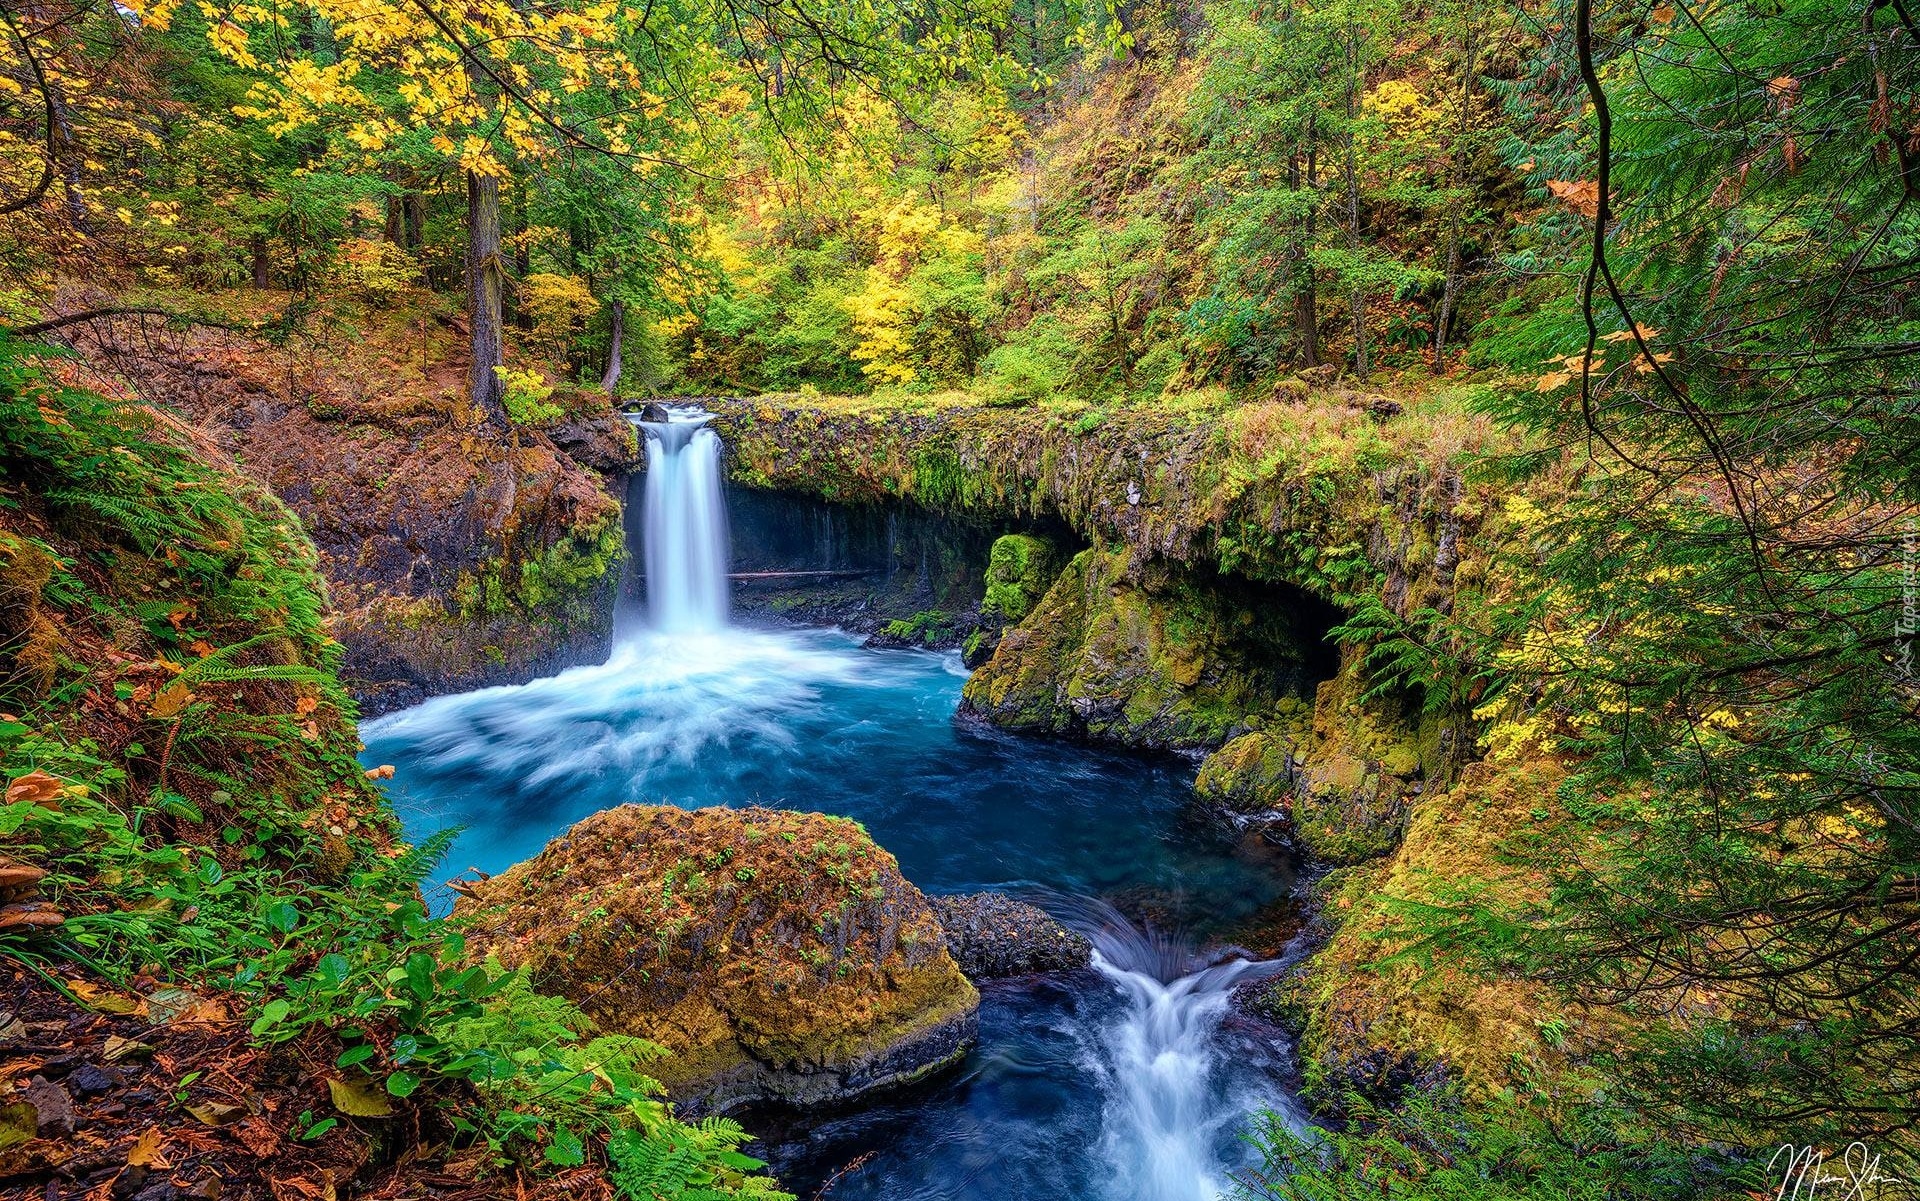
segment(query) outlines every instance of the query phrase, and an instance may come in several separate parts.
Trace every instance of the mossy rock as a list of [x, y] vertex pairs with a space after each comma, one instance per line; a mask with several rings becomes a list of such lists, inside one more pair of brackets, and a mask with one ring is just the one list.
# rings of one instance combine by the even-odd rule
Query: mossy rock
[[1235, 815], [1286, 813], [1293, 784], [1291, 745], [1283, 739], [1261, 730], [1235, 738], [1203, 761], [1194, 785], [1197, 798], [1207, 807]]
[[1028, 534], [1016, 533], [1002, 536], [993, 543], [985, 576], [985, 597], [981, 607], [983, 612], [997, 614], [1009, 621], [1019, 621], [1044, 596], [1058, 573], [1060, 556], [1052, 541]]
[[604, 1030], [653, 1040], [671, 1053], [654, 1070], [684, 1110], [719, 1113], [762, 1100], [801, 1106], [835, 1103], [927, 1074], [959, 1060], [975, 1040], [978, 994], [956, 966], [930, 904], [857, 823], [841, 818], [758, 808], [689, 810], [627, 805], [588, 817], [533, 858], [480, 885], [455, 910], [472, 924], [471, 951], [530, 971], [538, 988], [574, 999]]

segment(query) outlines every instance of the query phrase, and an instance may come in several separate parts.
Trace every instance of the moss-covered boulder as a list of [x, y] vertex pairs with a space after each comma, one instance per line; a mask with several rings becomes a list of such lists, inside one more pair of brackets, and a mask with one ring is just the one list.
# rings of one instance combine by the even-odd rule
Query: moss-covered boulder
[[1205, 759], [1194, 783], [1196, 798], [1210, 810], [1237, 817], [1264, 817], [1283, 822], [1287, 817], [1294, 778], [1292, 743], [1282, 735], [1262, 730], [1240, 735]]
[[1316, 885], [1311, 936], [1323, 947], [1283, 984], [1278, 999], [1290, 1025], [1298, 1029], [1302, 1069], [1311, 1099], [1337, 1113], [1349, 1092], [1392, 1106], [1406, 1092], [1451, 1077], [1476, 1096], [1512, 1088], [1522, 1080], [1552, 1078], [1601, 1051], [1616, 1051], [1629, 1016], [1608, 1006], [1567, 1003], [1543, 985], [1446, 959], [1398, 958], [1418, 935], [1410, 927], [1409, 908], [1456, 905], [1464, 882], [1484, 904], [1538, 904], [1545, 881], [1512, 852], [1545, 844], [1571, 816], [1552, 799], [1565, 770], [1552, 759], [1468, 765], [1451, 787], [1413, 798], [1403, 841], [1390, 856], [1330, 873]]
[[1024, 617], [1049, 589], [1060, 568], [1060, 557], [1054, 544], [1047, 539], [1024, 533], [1002, 535], [992, 544], [985, 576], [985, 595], [981, 607], [984, 613], [996, 614], [1008, 621], [1017, 621]]
[[540, 988], [572, 998], [607, 1031], [646, 1037], [671, 1052], [654, 1070], [685, 1110], [720, 1113], [759, 1100], [806, 1106], [836, 1102], [925, 1075], [960, 1059], [975, 1039], [978, 994], [956, 966], [929, 903], [857, 823], [841, 818], [776, 810], [623, 806], [584, 819], [532, 859], [478, 885], [455, 912], [472, 920], [472, 950], [529, 970]]
[[1310, 724], [1299, 730], [1293, 745], [1292, 828], [1299, 843], [1322, 862], [1353, 865], [1391, 853], [1400, 843], [1411, 805], [1429, 788], [1442, 786], [1458, 772], [1460, 758], [1471, 745], [1471, 735], [1460, 727], [1465, 715], [1423, 711], [1409, 699], [1369, 694], [1362, 650], [1350, 647], [1343, 651], [1339, 672], [1317, 686]]
[[967, 681], [962, 709], [1010, 728], [1154, 749], [1209, 747], [1225, 742], [1247, 719], [1302, 685], [1302, 644], [1286, 608], [1160, 562], [1137, 563], [1131, 552], [1095, 549], [1077, 554], [1020, 624], [1006, 632], [991, 658]]

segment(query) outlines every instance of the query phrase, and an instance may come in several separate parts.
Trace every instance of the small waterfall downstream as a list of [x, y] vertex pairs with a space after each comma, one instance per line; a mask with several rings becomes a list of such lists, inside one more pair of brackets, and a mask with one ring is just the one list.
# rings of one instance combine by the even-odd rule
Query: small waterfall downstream
[[729, 554], [720, 439], [707, 425], [711, 414], [671, 408], [667, 422], [636, 421], [647, 443], [648, 464], [643, 501], [645, 575], [648, 624], [655, 630], [670, 633], [699, 633], [716, 631], [727, 624], [729, 606], [727, 573]]
[[1138, 1201], [1212, 1201], [1229, 1187], [1219, 1149], [1224, 1136], [1230, 1139], [1254, 1104], [1281, 1105], [1278, 1097], [1235, 1096], [1221, 1081], [1224, 1054], [1218, 1035], [1235, 986], [1276, 973], [1284, 962], [1235, 958], [1205, 967], [1186, 948], [1114, 916], [1088, 935], [1095, 946], [1093, 966], [1122, 992], [1125, 1006], [1099, 1035], [1098, 1069], [1105, 1096], [1098, 1160], [1112, 1167], [1115, 1187], [1110, 1196]]

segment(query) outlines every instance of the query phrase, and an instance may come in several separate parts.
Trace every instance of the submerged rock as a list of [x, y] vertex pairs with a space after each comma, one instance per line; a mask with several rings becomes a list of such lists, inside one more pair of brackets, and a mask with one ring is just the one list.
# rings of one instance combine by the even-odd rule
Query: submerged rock
[[455, 913], [472, 920], [472, 950], [527, 969], [541, 988], [574, 999], [605, 1031], [648, 1038], [671, 1052], [653, 1070], [685, 1112], [724, 1112], [752, 1102], [774, 1101], [802, 1107], [836, 1102], [920, 1077], [959, 1060], [976, 1039], [978, 994], [956, 965], [927, 899], [901, 876], [893, 856], [875, 845], [860, 824], [842, 818], [757, 808], [688, 810], [627, 805], [590, 816], [550, 843], [540, 855], [476, 886]]
[[1091, 945], [1086, 938], [1066, 928], [1042, 910], [997, 892], [929, 897], [946, 935], [947, 947], [964, 974], [975, 981], [1021, 975], [1076, 970], [1091, 965]]

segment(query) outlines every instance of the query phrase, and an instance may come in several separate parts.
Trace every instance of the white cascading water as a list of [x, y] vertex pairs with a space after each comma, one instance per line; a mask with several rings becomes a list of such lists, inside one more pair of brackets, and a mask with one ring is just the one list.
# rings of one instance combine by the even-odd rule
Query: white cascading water
[[1241, 957], [1202, 967], [1181, 944], [1137, 927], [1096, 901], [1109, 917], [1087, 933], [1094, 946], [1093, 966], [1120, 990], [1125, 1008], [1097, 1033], [1096, 1064], [1105, 1092], [1101, 1142], [1096, 1159], [1113, 1170], [1111, 1196], [1136, 1201], [1214, 1201], [1232, 1184], [1221, 1153], [1222, 1141], [1231, 1141], [1249, 1113], [1262, 1108], [1288, 1113], [1293, 1107], [1278, 1090], [1224, 1082], [1220, 1029], [1235, 985], [1279, 972], [1286, 961], [1252, 961]]
[[729, 552], [719, 436], [705, 425], [711, 415], [672, 410], [668, 422], [637, 422], [647, 440], [648, 466], [644, 500], [646, 582], [650, 626], [666, 633], [707, 633], [726, 626], [729, 608], [727, 575]]

